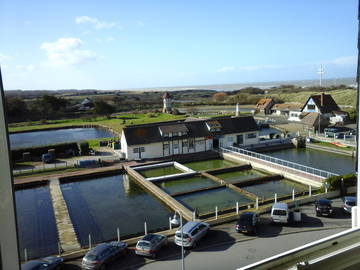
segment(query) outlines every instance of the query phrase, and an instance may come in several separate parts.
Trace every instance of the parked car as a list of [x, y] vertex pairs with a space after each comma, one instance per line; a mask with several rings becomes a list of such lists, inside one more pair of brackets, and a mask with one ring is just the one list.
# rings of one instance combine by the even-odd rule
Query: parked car
[[333, 214], [333, 210], [332, 208], [331, 201], [327, 199], [320, 199], [315, 201], [315, 206], [316, 216], [320, 216], [325, 215], [329, 216]]
[[106, 269], [107, 264], [114, 260], [119, 256], [126, 252], [127, 244], [123, 242], [114, 241], [107, 243], [102, 243], [98, 245], [94, 248], [87, 252], [82, 261], [82, 269]]
[[350, 215], [352, 210], [351, 210], [353, 206], [356, 206], [357, 200], [357, 198], [353, 196], [346, 196], [345, 198], [344, 196], [344, 201], [343, 208], [346, 213], [350, 213]]
[[273, 223], [285, 223], [285, 224], [289, 222], [289, 209], [287, 204], [285, 203], [274, 203], [271, 210], [271, 219]]
[[[198, 241], [207, 233], [210, 228], [210, 226], [208, 223], [202, 222], [189, 221], [181, 228], [181, 227], [176, 231], [175, 236], [175, 244], [180, 246], [189, 247], [196, 247]], [[183, 232], [183, 236], [182, 238], [182, 234]]]
[[235, 226], [235, 230], [238, 232], [240, 232], [256, 234], [257, 229], [257, 225], [259, 221], [259, 217], [257, 213], [253, 212], [245, 212], [241, 214]]
[[63, 258], [59, 257], [51, 256], [43, 258], [42, 259], [34, 260], [29, 261], [21, 265], [21, 269], [24, 270], [51, 270], [55, 269], [57, 270], [61, 269], [61, 266], [63, 262]]
[[324, 132], [325, 137], [329, 137], [333, 138], [333, 137], [338, 135], [340, 131], [338, 128], [326, 128], [325, 127]]
[[137, 255], [150, 256], [153, 258], [157, 257], [156, 256], [156, 252], [161, 248], [166, 245], [167, 245], [167, 237], [163, 235], [159, 234], [146, 234], [142, 239], [138, 241], [136, 247], [135, 252]]

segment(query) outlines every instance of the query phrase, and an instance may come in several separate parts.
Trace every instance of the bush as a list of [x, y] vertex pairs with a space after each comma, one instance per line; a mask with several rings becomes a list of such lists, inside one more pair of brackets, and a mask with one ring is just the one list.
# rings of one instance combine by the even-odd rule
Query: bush
[[341, 188], [341, 184], [343, 178], [344, 186], [345, 187], [355, 186], [357, 181], [356, 175], [354, 174], [345, 174], [347, 175], [332, 176], [326, 179], [325, 183], [328, 183], [330, 186], [330, 190], [340, 190]]

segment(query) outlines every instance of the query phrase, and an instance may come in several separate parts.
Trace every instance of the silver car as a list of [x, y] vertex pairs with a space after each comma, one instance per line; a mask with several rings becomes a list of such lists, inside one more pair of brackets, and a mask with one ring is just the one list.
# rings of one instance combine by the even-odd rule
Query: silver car
[[344, 201], [343, 208], [346, 213], [350, 213], [350, 215], [352, 210], [351, 210], [353, 206], [356, 206], [357, 198], [352, 196], [346, 196], [345, 198], [344, 196]]
[[100, 269], [102, 270], [106, 269], [107, 264], [114, 260], [119, 256], [126, 252], [127, 244], [123, 242], [112, 241], [112, 242], [99, 244], [99, 245], [87, 252], [82, 261], [82, 269], [90, 270], [95, 269]]
[[135, 252], [137, 255], [148, 256], [155, 258], [156, 256], [156, 252], [162, 247], [166, 245], [167, 245], [167, 237], [163, 235], [159, 234], [147, 234], [147, 235], [142, 238], [142, 239], [138, 241], [136, 247]]
[[203, 222], [201, 222], [190, 221], [183, 225], [183, 229], [181, 231], [181, 227], [176, 231], [175, 236], [175, 244], [186, 247], [196, 247], [197, 241], [198, 241], [207, 233], [211, 226], [207, 223]]

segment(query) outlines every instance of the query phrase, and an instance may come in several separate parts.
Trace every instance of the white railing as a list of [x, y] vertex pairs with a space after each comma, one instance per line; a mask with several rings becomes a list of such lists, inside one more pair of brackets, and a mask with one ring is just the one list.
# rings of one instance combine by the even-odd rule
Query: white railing
[[281, 159], [262, 154], [243, 149], [242, 148], [234, 147], [231, 146], [226, 148], [220, 147], [220, 151], [224, 152], [235, 153], [245, 155], [253, 158], [262, 160], [276, 164], [296, 170], [317, 176], [325, 178], [327, 178], [331, 176], [335, 176], [339, 175], [337, 174], [322, 170], [311, 167], [296, 163]]

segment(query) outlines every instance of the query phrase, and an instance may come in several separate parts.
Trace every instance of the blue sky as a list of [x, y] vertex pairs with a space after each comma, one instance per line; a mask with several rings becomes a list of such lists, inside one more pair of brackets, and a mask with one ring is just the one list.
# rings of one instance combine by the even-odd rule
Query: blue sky
[[354, 77], [356, 72], [357, 0], [266, 0], [156, 1], [76, 0], [51, 0], [1, 0], [0, 5], [1, 14], [0, 19], [0, 61], [5, 89], [95, 89], [123, 89], [130, 88], [252, 82], [309, 79], [317, 78], [316, 71], [322, 63], [326, 71], [325, 78]]

